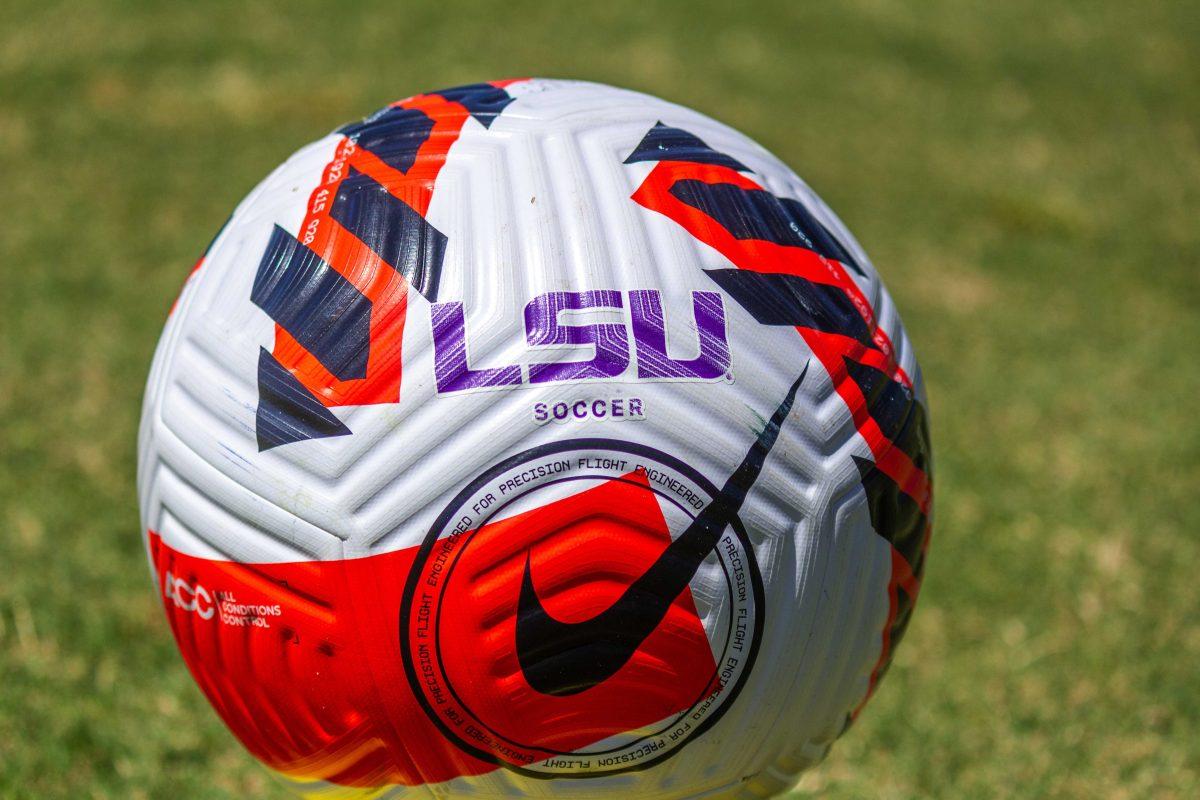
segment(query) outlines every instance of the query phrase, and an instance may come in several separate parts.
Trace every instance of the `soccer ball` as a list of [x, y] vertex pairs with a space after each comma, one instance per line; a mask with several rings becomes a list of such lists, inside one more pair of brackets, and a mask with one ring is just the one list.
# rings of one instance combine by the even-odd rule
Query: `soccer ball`
[[159, 343], [146, 390], [139, 442], [139, 499], [145, 542], [159, 594], [184, 660], [212, 705], [245, 747], [303, 792], [322, 797], [765, 797], [784, 790], [824, 755], [872, 694], [906, 626], [919, 588], [931, 517], [931, 455], [920, 372], [893, 303], [868, 259], [840, 221], [790, 169], [745, 136], [696, 112], [649, 96], [592, 83], [529, 79], [470, 85], [403, 99], [298, 151], [242, 201], [188, 279]]

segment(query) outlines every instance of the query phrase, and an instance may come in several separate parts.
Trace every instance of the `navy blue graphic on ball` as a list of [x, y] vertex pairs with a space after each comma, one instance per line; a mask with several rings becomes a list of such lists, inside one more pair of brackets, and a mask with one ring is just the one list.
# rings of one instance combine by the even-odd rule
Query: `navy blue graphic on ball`
[[803, 203], [790, 198], [781, 198], [763, 190], [749, 190], [732, 184], [708, 183], [696, 180], [679, 180], [670, 189], [671, 194], [685, 203], [706, 213], [738, 239], [758, 239], [786, 246], [802, 247], [839, 262], [861, 275], [866, 274], [850, 254], [808, 210]]
[[[688, 176], [678, 170], [650, 175], [642, 186], [652, 186], [651, 193], [634, 192], [634, 200], [684, 225], [680, 213], [663, 201], [662, 189], [676, 203], [705, 215], [707, 224], [717, 226], [739, 241], [757, 240], [810, 251], [861, 275], [866, 274], [845, 246], [798, 201], [776, 196], [760, 187], [750, 188], [731, 182], [735, 177], [714, 175], [712, 169], [697, 168]], [[832, 282], [822, 283], [782, 271], [773, 271], [768, 258], [757, 260], [743, 253], [745, 261], [722, 269], [708, 269], [704, 272], [760, 324], [793, 327], [806, 333], [853, 339], [878, 359], [883, 356], [867, 322], [847, 291]], [[909, 388], [876, 368], [845, 357], [848, 377], [860, 389], [870, 414], [887, 440], [886, 445], [902, 451], [929, 482], [932, 470], [930, 442], [925, 410]], [[871, 459], [855, 457], [873, 528], [906, 560], [918, 582], [922, 573], [929, 522], [919, 503]], [[741, 172], [749, 171], [733, 157], [717, 152], [693, 134], [658, 123], [650, 129], [625, 162], [664, 161], [726, 166]], [[915, 598], [900, 590], [896, 615], [888, 632], [892, 648], [902, 636]], [[705, 227], [693, 228], [691, 233], [703, 239]], [[884, 670], [890, 651], [885, 650]]]
[[714, 150], [693, 134], [678, 128], [668, 126], [660, 121], [650, 129], [624, 163], [629, 164], [638, 162], [670, 160], [723, 165], [738, 171], [749, 171], [747, 167], [729, 155]]
[[436, 302], [447, 238], [407, 204], [393, 195], [372, 178], [350, 167], [347, 176], [341, 183], [331, 209], [330, 216], [404, 276], [412, 286], [431, 302]]
[[360, 122], [347, 125], [339, 129], [338, 133], [355, 140], [358, 146], [370, 152], [401, 173], [407, 173], [415, 161], [419, 149], [429, 137], [434, 124], [432, 119], [420, 110], [392, 106], [384, 109]]
[[256, 436], [260, 452], [274, 447], [299, 441], [351, 434], [350, 430], [264, 348], [260, 348], [258, 368], [259, 403], [256, 414]]
[[320, 361], [322, 365], [341, 380], [360, 378], [366, 375], [372, 302], [320, 257], [277, 224], [258, 267], [250, 299], [263, 310]]
[[[514, 98], [502, 87], [478, 83], [416, 97], [392, 105], [338, 130], [344, 137], [309, 202], [301, 233], [294, 236], [276, 225], [258, 268], [251, 297], [298, 345], [266, 353], [259, 363], [259, 410], [256, 430], [260, 451], [297, 441], [351, 433], [328, 408], [398, 401], [402, 365], [389, 354], [372, 359], [371, 347], [397, 347], [404, 324], [406, 288], [410, 286], [431, 302], [436, 302], [448, 238], [425, 219], [439, 171], [469, 118], [487, 127]], [[389, 283], [381, 293], [373, 280], [377, 264], [364, 263], [363, 253], [348, 237], [354, 237], [406, 280]], [[328, 375], [297, 362], [310, 356], [324, 368]], [[326, 216], [337, 228], [321, 227]]]
[[479, 83], [439, 90], [432, 93], [462, 105], [470, 112], [472, 116], [486, 128], [489, 128], [499, 114], [515, 99], [504, 89], [485, 83]]

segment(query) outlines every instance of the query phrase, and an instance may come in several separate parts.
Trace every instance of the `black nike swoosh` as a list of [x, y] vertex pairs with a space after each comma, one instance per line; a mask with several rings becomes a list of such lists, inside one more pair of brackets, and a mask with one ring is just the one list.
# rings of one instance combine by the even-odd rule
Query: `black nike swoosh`
[[807, 371], [807, 364], [797, 380], [720, 492], [677, 539], [673, 540], [658, 558], [611, 606], [593, 618], [575, 624], [559, 621], [546, 612], [534, 587], [529, 556], [526, 561], [518, 603], [516, 626], [516, 654], [526, 680], [532, 688], [546, 695], [567, 696], [583, 692], [610, 678], [625, 665], [646, 638], [658, 627], [674, 600], [681, 593], [741, 507], [748, 492], [760, 474], [766, 457], [774, 445]]

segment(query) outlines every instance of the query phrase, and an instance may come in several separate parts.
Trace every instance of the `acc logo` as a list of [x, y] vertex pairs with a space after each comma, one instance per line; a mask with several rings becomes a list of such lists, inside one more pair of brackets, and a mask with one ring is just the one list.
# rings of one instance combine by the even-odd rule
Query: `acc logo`
[[[535, 296], [524, 308], [525, 339], [529, 348], [589, 348], [594, 356], [588, 361], [569, 360], [482, 368], [469, 367], [464, 307], [462, 302], [433, 303], [431, 314], [437, 392], [444, 394], [479, 388], [616, 378], [625, 374], [631, 363], [630, 337], [625, 322], [567, 323], [562, 320], [563, 312], [622, 311], [625, 307], [622, 293], [613, 289], [576, 292], [551, 292]], [[722, 298], [718, 292], [692, 291], [693, 314], [698, 341], [693, 358], [675, 358], [669, 355], [661, 293], [653, 288], [627, 292], [637, 379], [715, 380], [725, 376], [731, 363]]]
[[[644, 445], [611, 439], [568, 439], [533, 448], [497, 464], [461, 491], [432, 525], [409, 574], [400, 612], [402, 660], [415, 696], [446, 737], [471, 755], [533, 777], [586, 778], [643, 768], [667, 758], [715, 723], [735, 699], [754, 664], [763, 626], [763, 586], [753, 548], [738, 515], [791, 407], [799, 380], [721, 488], [681, 460]], [[693, 596], [692, 585], [706, 588]]]
[[183, 610], [196, 613], [200, 618], [207, 620], [212, 618], [216, 611], [216, 605], [210, 593], [201, 585], [192, 586], [183, 579], [175, 577], [171, 572], [166, 571], [164, 581], [164, 596], [173, 602], [175, 606]]

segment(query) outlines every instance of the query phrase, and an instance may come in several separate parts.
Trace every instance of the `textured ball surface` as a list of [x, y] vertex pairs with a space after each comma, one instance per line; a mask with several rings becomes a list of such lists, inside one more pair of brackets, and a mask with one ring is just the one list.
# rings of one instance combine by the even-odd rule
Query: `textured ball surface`
[[745, 136], [694, 111], [641, 94], [590, 83], [528, 79], [459, 87], [407, 98], [298, 151], [242, 201], [189, 278], [162, 335], [148, 382], [139, 441], [139, 498], [147, 549], [169, 622], [189, 668], [218, 713], [250, 751], [305, 792], [324, 797], [763, 797], [782, 791], [823, 756], [873, 692], [904, 630], [917, 595], [931, 520], [931, 457], [920, 372], [892, 301], [864, 253], [837, 218], [791, 170]]

